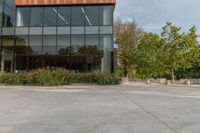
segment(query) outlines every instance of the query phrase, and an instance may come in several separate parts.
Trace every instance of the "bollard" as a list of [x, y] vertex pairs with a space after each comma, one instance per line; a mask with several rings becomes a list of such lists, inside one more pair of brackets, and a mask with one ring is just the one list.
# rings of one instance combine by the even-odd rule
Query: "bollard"
[[151, 84], [151, 82], [148, 78], [146, 83], [148, 84]]
[[187, 80], [189, 81], [186, 81], [186, 85], [191, 85], [191, 81]]
[[128, 85], [129, 83], [129, 78], [127, 77], [122, 77], [122, 81], [121, 84], [124, 85]]
[[171, 85], [170, 81], [168, 79], [167, 81], [167, 85]]

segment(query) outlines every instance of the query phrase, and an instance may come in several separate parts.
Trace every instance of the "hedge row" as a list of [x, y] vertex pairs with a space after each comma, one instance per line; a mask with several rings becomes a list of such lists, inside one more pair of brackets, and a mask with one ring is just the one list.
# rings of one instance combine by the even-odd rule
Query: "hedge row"
[[115, 76], [111, 74], [102, 73], [98, 72], [88, 73], [74, 74], [70, 73], [64, 69], [58, 68], [48, 68], [46, 69], [40, 69], [32, 70], [32, 71], [20, 74], [0, 73], [0, 82], [1, 84], [12, 85], [24, 85], [43, 86], [52, 86], [69, 85], [75, 83], [94, 83], [100, 85], [116, 85], [120, 84], [121, 80], [120, 78]]

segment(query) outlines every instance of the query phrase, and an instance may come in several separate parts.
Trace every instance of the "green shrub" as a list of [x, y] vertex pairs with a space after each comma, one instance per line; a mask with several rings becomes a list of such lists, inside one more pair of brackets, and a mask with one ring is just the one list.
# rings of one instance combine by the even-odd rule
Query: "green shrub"
[[114, 75], [110, 74], [103, 73], [99, 72], [87, 73], [74, 74], [70, 73], [64, 69], [60, 68], [47, 68], [45, 69], [40, 69], [32, 70], [32, 71], [21, 74], [16, 74], [0, 73], [0, 83], [4, 83], [8, 85], [29, 85], [48, 86], [53, 86], [68, 85], [72, 83], [94, 83], [100, 85], [116, 85], [120, 84], [121, 79]]
[[5, 84], [10, 85], [24, 85], [24, 75], [22, 74], [8, 74], [9, 76], [8, 75], [9, 79], [8, 78], [5, 82]]
[[66, 70], [59, 68], [48, 68], [46, 69], [37, 69], [29, 72], [25, 74], [26, 80], [26, 84], [30, 85], [34, 85], [49, 86], [67, 85], [70, 84], [69, 75], [69, 74]]
[[0, 75], [0, 82], [1, 84], [5, 84], [8, 79], [9, 81], [11, 74], [2, 72], [1, 72]]
[[117, 66], [114, 71], [114, 74], [119, 77], [123, 77], [124, 75], [124, 71], [122, 67], [118, 66]]
[[110, 74], [101, 73], [97, 73], [96, 76], [96, 83], [99, 85], [119, 85], [121, 81], [121, 78], [115, 76]]

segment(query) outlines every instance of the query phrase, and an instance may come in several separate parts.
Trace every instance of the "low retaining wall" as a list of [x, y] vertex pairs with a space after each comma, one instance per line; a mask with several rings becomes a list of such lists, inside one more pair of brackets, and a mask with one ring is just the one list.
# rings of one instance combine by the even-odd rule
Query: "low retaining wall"
[[[129, 79], [129, 81], [136, 82], [138, 82], [149, 83], [150, 80], [150, 83], [162, 84], [172, 84], [172, 80], [168, 80], [163, 78], [160, 79], [150, 79], [146, 80], [142, 79]], [[187, 84], [190, 85], [188, 84], [200, 85], [200, 79], [182, 79], [178, 80], [175, 80], [175, 84]]]

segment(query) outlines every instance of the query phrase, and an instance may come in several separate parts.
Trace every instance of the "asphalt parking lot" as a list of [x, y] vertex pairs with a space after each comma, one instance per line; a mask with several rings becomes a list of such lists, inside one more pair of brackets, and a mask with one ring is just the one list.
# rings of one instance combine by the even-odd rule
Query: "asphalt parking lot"
[[80, 86], [58, 87], [19, 87], [0, 86], [0, 133], [200, 133], [200, 86], [176, 86], [154, 85], [124, 85], [122, 86]]

